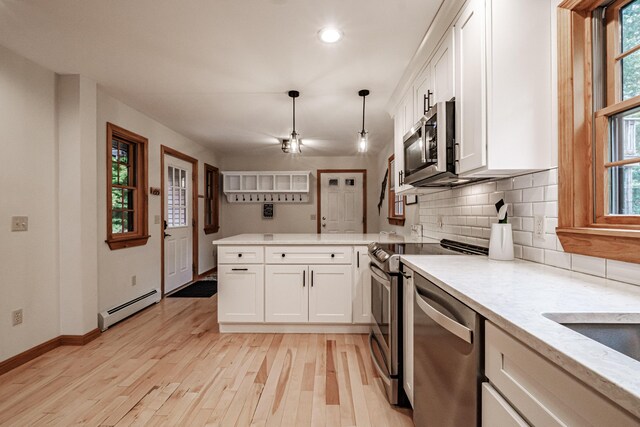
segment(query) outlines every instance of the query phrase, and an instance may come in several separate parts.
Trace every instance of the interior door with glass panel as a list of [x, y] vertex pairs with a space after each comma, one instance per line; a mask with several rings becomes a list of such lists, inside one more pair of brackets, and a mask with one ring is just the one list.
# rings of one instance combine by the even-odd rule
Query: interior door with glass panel
[[165, 220], [164, 229], [164, 259], [165, 293], [170, 292], [193, 280], [192, 215], [192, 164], [169, 155], [165, 155], [164, 166], [165, 210], [164, 215]]
[[362, 172], [332, 173], [326, 172], [321, 174], [321, 223], [321, 233], [364, 233], [363, 178]]

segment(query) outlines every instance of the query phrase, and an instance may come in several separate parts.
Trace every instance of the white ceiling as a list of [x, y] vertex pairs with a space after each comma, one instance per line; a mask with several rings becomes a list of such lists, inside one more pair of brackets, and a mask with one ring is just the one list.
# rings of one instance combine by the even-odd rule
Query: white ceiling
[[[181, 133], [222, 153], [270, 153], [279, 151], [277, 139], [291, 133], [291, 101], [286, 92], [292, 88], [302, 93], [296, 101], [296, 127], [303, 139], [304, 155], [351, 155], [356, 153], [356, 135], [361, 126], [361, 98], [356, 94], [359, 89], [368, 88], [366, 127], [369, 132], [372, 151], [377, 151], [393, 138], [393, 124], [384, 107], [440, 6], [441, 0], [5, 0], [0, 3], [0, 43], [58, 73], [80, 73], [95, 80], [109, 93]], [[318, 29], [333, 24], [344, 32], [343, 41], [332, 45], [321, 44], [317, 36]]]

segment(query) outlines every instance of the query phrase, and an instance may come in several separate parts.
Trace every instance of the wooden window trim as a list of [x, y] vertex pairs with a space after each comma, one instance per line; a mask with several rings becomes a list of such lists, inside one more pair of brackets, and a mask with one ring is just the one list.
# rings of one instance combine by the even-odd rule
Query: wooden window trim
[[[107, 178], [106, 184], [107, 216], [106, 220], [107, 232], [106, 242], [111, 250], [121, 249], [145, 245], [150, 237], [148, 233], [148, 193], [147, 189], [148, 171], [148, 139], [111, 123], [107, 122], [107, 135], [106, 144], [107, 156], [106, 160]], [[112, 141], [114, 137], [122, 139], [136, 146], [137, 164], [136, 188], [137, 196], [134, 201], [135, 207], [135, 221], [136, 227], [135, 232], [118, 235], [114, 235], [112, 231], [112, 163]]]
[[640, 263], [640, 229], [639, 225], [600, 223], [596, 221], [596, 209], [594, 186], [594, 168], [605, 161], [603, 147], [593, 150], [594, 119], [600, 120], [595, 129], [602, 136], [602, 119], [613, 110], [605, 108], [596, 116], [593, 111], [592, 50], [592, 33], [591, 12], [602, 4], [602, 0], [567, 0], [558, 5], [558, 82], [559, 206], [559, 222], [556, 232], [566, 252], [636, 263]]
[[[205, 198], [204, 196], [205, 203], [204, 212], [204, 230], [205, 234], [211, 234], [219, 231], [219, 182], [220, 180], [219, 169], [206, 163], [204, 165], [205, 172], [204, 179]], [[213, 186], [212, 195], [207, 194], [207, 178], [209, 173], [213, 173]], [[207, 206], [211, 205], [212, 215], [212, 223], [207, 224]]]
[[[388, 216], [387, 218], [390, 225], [403, 226], [405, 225], [406, 202], [404, 197], [402, 198], [403, 210], [403, 216], [395, 216], [395, 196], [396, 196], [394, 188], [392, 185], [392, 181], [393, 180], [389, 179], [388, 184], [389, 195], [388, 208]], [[392, 162], [394, 161], [395, 155], [391, 155], [388, 160], [388, 168], [390, 176], [392, 175], [391, 166]], [[395, 174], [395, 171], [392, 172]]]

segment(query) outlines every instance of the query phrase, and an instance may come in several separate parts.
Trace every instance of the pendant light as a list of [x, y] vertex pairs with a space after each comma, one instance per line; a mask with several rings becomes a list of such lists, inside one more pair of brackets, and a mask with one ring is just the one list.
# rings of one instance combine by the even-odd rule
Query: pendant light
[[371, 91], [364, 89], [358, 92], [358, 95], [362, 97], [363, 102], [362, 123], [362, 128], [358, 135], [358, 139], [357, 146], [358, 152], [363, 153], [367, 152], [368, 148], [368, 133], [365, 129], [365, 102], [366, 96], [368, 96]]
[[292, 154], [297, 154], [301, 153], [301, 145], [300, 141], [299, 136], [295, 129], [295, 100], [300, 94], [298, 91], [292, 90], [287, 93], [292, 99], [293, 125], [293, 129], [291, 133], [290, 138], [288, 142], [288, 150], [284, 151]]

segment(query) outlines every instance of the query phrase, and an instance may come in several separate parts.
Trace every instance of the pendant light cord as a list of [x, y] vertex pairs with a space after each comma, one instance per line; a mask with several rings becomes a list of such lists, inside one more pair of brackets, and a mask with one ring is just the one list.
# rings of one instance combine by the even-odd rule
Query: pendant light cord
[[295, 133], [295, 97], [292, 97], [293, 103], [293, 133]]
[[363, 96], [363, 106], [362, 123], [362, 129], [361, 133], [364, 133], [365, 131], [365, 102], [366, 96]]

